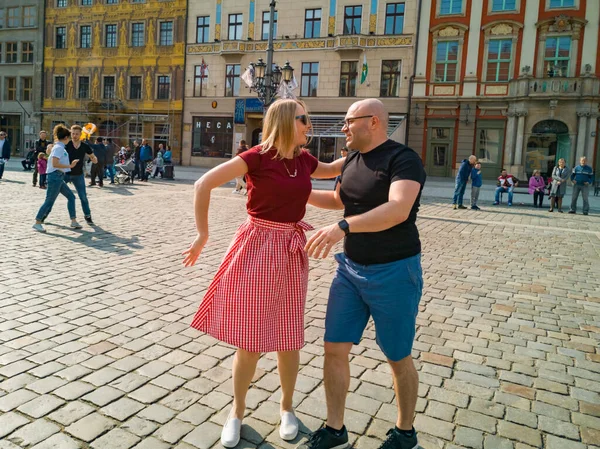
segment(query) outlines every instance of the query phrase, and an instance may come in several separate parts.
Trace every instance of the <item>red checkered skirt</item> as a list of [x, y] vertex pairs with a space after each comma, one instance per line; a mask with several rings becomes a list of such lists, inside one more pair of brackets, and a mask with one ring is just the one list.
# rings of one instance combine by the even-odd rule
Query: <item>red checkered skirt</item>
[[304, 345], [304, 313], [308, 279], [308, 258], [304, 248], [306, 242], [305, 231], [313, 229], [310, 225], [301, 221], [296, 223], [280, 223], [250, 217], [238, 229], [230, 246], [193, 319], [191, 326], [227, 343], [251, 352], [266, 352], [300, 350]]

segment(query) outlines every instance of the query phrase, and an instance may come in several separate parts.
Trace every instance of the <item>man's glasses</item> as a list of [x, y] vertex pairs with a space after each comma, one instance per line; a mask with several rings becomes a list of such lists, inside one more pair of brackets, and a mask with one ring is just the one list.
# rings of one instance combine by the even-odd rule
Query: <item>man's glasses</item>
[[304, 125], [308, 125], [308, 119], [307, 115], [300, 115], [295, 117], [296, 120], [300, 120]]
[[344, 121], [345, 126], [348, 127], [355, 121], [359, 119], [366, 118], [371, 118], [375, 116], [373, 115], [366, 115], [362, 116], [346, 118]]

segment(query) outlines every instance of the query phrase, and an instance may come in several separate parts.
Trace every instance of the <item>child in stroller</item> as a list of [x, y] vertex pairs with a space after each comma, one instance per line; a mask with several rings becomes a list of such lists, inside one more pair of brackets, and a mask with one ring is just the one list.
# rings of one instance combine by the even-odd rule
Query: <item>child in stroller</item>
[[118, 184], [124, 184], [129, 183], [133, 184], [133, 172], [135, 168], [135, 163], [131, 158], [123, 163], [116, 164], [115, 167], [117, 171], [116, 179]]

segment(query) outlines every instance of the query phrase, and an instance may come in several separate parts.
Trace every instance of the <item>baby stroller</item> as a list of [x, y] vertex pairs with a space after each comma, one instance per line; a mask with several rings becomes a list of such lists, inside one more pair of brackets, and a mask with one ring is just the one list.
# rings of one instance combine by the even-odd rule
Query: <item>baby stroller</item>
[[118, 184], [125, 184], [129, 183], [133, 184], [133, 172], [135, 168], [135, 163], [131, 158], [121, 164], [116, 164], [115, 167], [117, 171], [116, 178]]

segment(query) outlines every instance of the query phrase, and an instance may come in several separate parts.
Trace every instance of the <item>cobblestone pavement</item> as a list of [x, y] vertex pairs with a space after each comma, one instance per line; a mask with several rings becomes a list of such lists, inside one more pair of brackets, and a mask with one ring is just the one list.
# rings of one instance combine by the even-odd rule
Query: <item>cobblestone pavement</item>
[[[0, 449], [23, 447], [67, 449], [76, 448], [110, 449], [219, 448], [218, 438], [231, 401], [231, 371], [233, 348], [189, 328], [190, 321], [238, 224], [244, 219], [244, 199], [223, 188], [214, 193], [211, 209], [211, 239], [196, 268], [183, 269], [180, 254], [194, 236], [191, 185], [164, 182], [89, 189], [89, 194], [96, 226], [77, 231], [69, 229], [65, 200], [60, 197], [48, 222], [46, 235], [33, 233], [30, 226], [45, 193], [29, 186], [30, 175], [14, 172], [0, 183]], [[424, 245], [423, 259], [425, 283], [414, 353], [421, 376], [416, 425], [422, 448], [547, 449], [590, 449], [600, 447], [600, 258], [600, 218], [502, 207], [481, 212], [450, 210], [445, 199], [425, 198], [419, 222]], [[335, 265], [332, 259], [312, 262], [306, 317], [306, 340], [295, 400], [304, 433], [292, 444], [281, 442], [277, 432], [279, 387], [274, 355], [263, 355], [249, 395], [240, 448], [292, 448], [326, 417], [322, 376], [323, 352], [322, 341], [326, 300]], [[388, 367], [376, 345], [371, 325], [361, 344], [352, 350], [352, 378], [346, 422], [355, 448], [377, 448], [395, 419], [394, 395]], [[308, 210], [307, 220], [317, 227], [336, 221], [339, 213]]]

